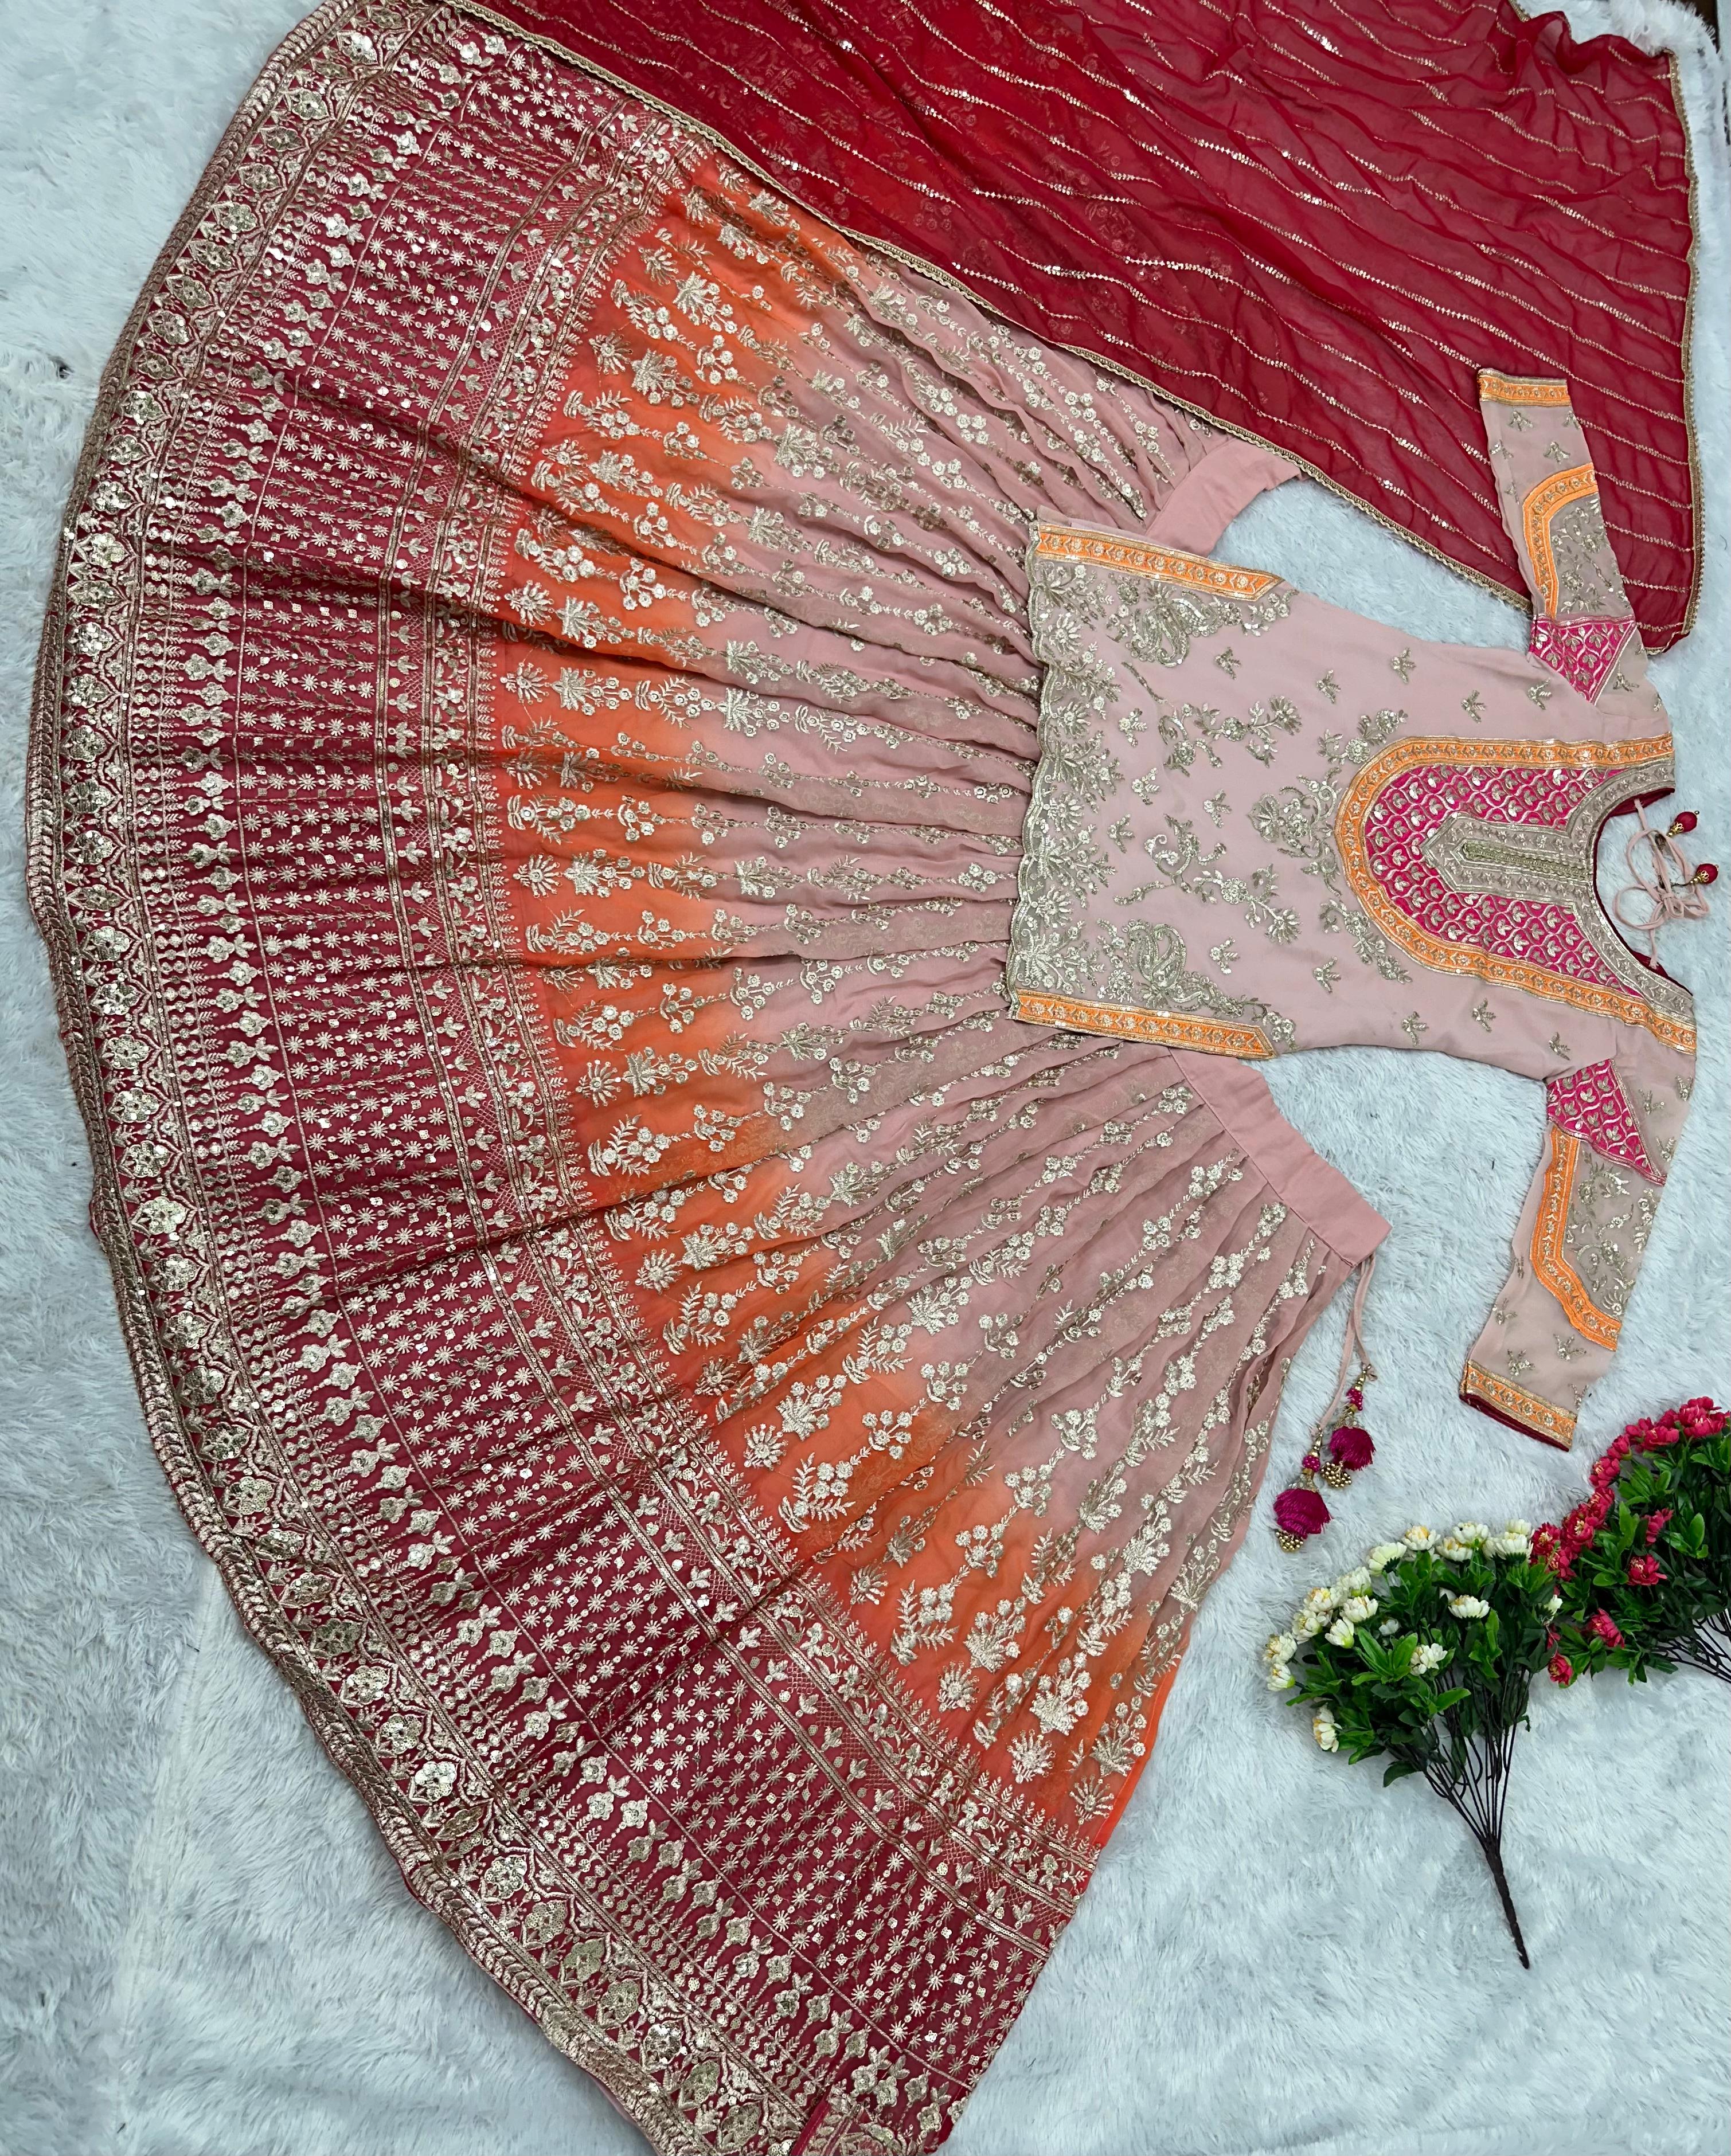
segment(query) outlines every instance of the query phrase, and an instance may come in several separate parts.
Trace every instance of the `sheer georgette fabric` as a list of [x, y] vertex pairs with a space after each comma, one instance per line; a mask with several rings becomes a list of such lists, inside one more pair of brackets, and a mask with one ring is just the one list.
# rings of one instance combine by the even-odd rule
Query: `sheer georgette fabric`
[[452, 10], [336, 5], [291, 38], [246, 104], [142, 299], [110, 376], [77, 486], [41, 679], [32, 802], [33, 882], [99, 1169], [96, 1204], [157, 1443], [187, 1513], [422, 1898], [664, 2150], [927, 2148], [941, 2140], [1025, 1995], [1141, 1766], [1197, 1603], [1243, 1532], [1290, 1356], [1383, 1224], [1280, 1121], [1254, 1071], [1014, 1023], [1001, 983], [1037, 724], [1023, 556], [1040, 514], [1141, 525], [1169, 501], [1202, 530], [1260, 476], [1235, 443], [858, 254], [664, 117], [546, 51]]
[[1480, 367], [1569, 378], [1601, 475], [1606, 519], [1644, 638], [1656, 649], [1674, 642], [1691, 618], [1698, 549], [1686, 379], [1692, 227], [1688, 152], [1667, 59], [1611, 36], [1576, 43], [1560, 13], [1528, 18], [1503, 0], [1105, 0], [1042, 8], [969, 0], [496, 0], [497, 12], [705, 127], [817, 215], [943, 270], [1020, 327], [1097, 357], [1297, 459], [1421, 543], [1519, 598], [1523, 587], [1479, 442], [1472, 378]]

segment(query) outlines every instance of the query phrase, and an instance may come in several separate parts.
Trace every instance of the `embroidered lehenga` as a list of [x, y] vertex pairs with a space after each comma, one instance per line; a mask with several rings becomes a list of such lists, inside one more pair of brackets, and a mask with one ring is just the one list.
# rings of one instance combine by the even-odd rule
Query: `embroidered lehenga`
[[1289, 1357], [1383, 1223], [1282, 1123], [1253, 1070], [1016, 1023], [1002, 980], [1038, 721], [1024, 555], [1040, 514], [1142, 525], [1213, 456], [1244, 492], [1246, 449], [855, 249], [632, 99], [450, 14], [389, 32], [385, 18], [292, 41], [240, 122], [141, 307], [82, 474], [43, 682], [34, 871], [100, 1169], [98, 1204], [162, 1452], [185, 1508], [423, 1897], [665, 2149], [932, 2147], [1006, 2030], [1137, 1776], [1196, 1604], [1243, 1532]]
[[806, 2155], [936, 2146], [1014, 2018], [1137, 1778], [1198, 1603], [1245, 1530], [1290, 1357], [1384, 1224], [1281, 1120], [1249, 1064], [1016, 1019], [1004, 981], [1040, 724], [1027, 552], [1040, 521], [1208, 550], [1233, 510], [1290, 468], [856, 248], [660, 111], [456, 9], [332, 5], [289, 40], [242, 111], [128, 328], [81, 470], [44, 651], [33, 783], [33, 880], [99, 1172], [96, 1204], [157, 1443], [185, 1511], [423, 1900], [662, 2148]]

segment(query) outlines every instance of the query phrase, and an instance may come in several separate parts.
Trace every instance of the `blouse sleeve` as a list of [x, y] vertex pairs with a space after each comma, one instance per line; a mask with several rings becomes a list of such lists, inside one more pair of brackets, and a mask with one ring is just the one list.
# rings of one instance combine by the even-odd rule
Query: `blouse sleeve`
[[1570, 1445], [1582, 1400], [1610, 1361], [1687, 1110], [1694, 1070], [1692, 1046], [1674, 1045], [1632, 1026], [1613, 1057], [1569, 1071], [1549, 1083], [1543, 1157], [1516, 1230], [1511, 1272], [1466, 1365], [1460, 1388], [1462, 1399], [1559, 1448]]

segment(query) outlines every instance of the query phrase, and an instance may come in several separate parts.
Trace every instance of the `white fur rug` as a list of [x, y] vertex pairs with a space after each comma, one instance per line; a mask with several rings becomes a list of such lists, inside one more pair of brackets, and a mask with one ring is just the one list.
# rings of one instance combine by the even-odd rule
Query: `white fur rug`
[[[0, 0], [0, 2148], [20, 2156], [618, 2156], [642, 2144], [408, 1897], [361, 1809], [238, 1624], [177, 1514], [147, 1446], [86, 1207], [88, 1169], [22, 888], [20, 777], [28, 680], [56, 529], [100, 367], [152, 259], [258, 64], [300, 11], [295, 0]], [[1427, 1790], [1325, 1759], [1258, 1682], [1259, 1642], [1321, 1568], [1414, 1517], [1553, 1516], [1581, 1490], [1587, 1460], [1629, 1415], [1727, 1384], [1726, 970], [1723, 898], [1714, 925], [1678, 932], [1667, 963], [1696, 988], [1704, 1024], [1698, 1101], [1612, 1374], [1590, 1402], [1579, 1455], [1564, 1460], [1459, 1406], [1455, 1376], [1497, 1283], [1540, 1137], [1537, 1088], [1437, 1058], [1343, 1052], [1297, 1060], [1274, 1073], [1287, 1112], [1394, 1223], [1372, 1306], [1379, 1465], [1338, 1505], [1339, 1522], [1314, 1563], [1282, 1556], [1260, 1526], [1206, 1610], [1167, 1711], [1157, 1755], [1076, 1922], [953, 2142], [958, 2156], [1716, 2156], [1727, 2147], [1727, 1697], [1704, 1677], [1540, 1697], [1512, 1780], [1506, 1843], [1534, 1964], [1519, 1970], [1472, 1846]], [[1570, 19], [1682, 52], [1701, 178], [1696, 394], [1710, 540], [1701, 626], [1656, 672], [1677, 723], [1682, 797], [1702, 812], [1706, 854], [1728, 860], [1728, 226], [1722, 74], [1698, 21], [1669, 0], [1577, 0]], [[1518, 642], [1521, 619], [1311, 486], [1257, 503], [1227, 549], [1424, 636]], [[1333, 1375], [1338, 1310], [1294, 1370], [1270, 1487], [1284, 1479]]]

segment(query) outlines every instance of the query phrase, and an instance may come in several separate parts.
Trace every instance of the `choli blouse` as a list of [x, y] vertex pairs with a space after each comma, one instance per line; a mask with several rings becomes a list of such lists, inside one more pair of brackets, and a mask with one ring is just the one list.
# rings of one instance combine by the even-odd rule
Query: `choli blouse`
[[1275, 575], [1205, 557], [1230, 511], [1291, 469], [1246, 450], [1235, 499], [1199, 501], [1180, 490], [1145, 537], [1072, 525], [1042, 525], [1031, 551], [1031, 628], [1044, 673], [1039, 764], [1027, 823], [1006, 987], [1023, 1020], [1248, 1060], [1344, 1044], [1438, 1051], [1519, 1071], [1546, 1086], [1548, 1135], [1517, 1232], [1512, 1270], [1462, 1373], [1462, 1398], [1554, 1445], [1570, 1442], [1581, 1401], [1613, 1350], [1691, 1092], [1695, 1042], [1689, 994], [1626, 942], [1597, 896], [1595, 857], [1606, 822], [1672, 789], [1672, 740], [1600, 515], [1592, 465], [1564, 382], [1482, 374], [1479, 393], [1504, 521], [1521, 554], [1535, 613], [1527, 652], [1427, 643], [1328, 604]]

